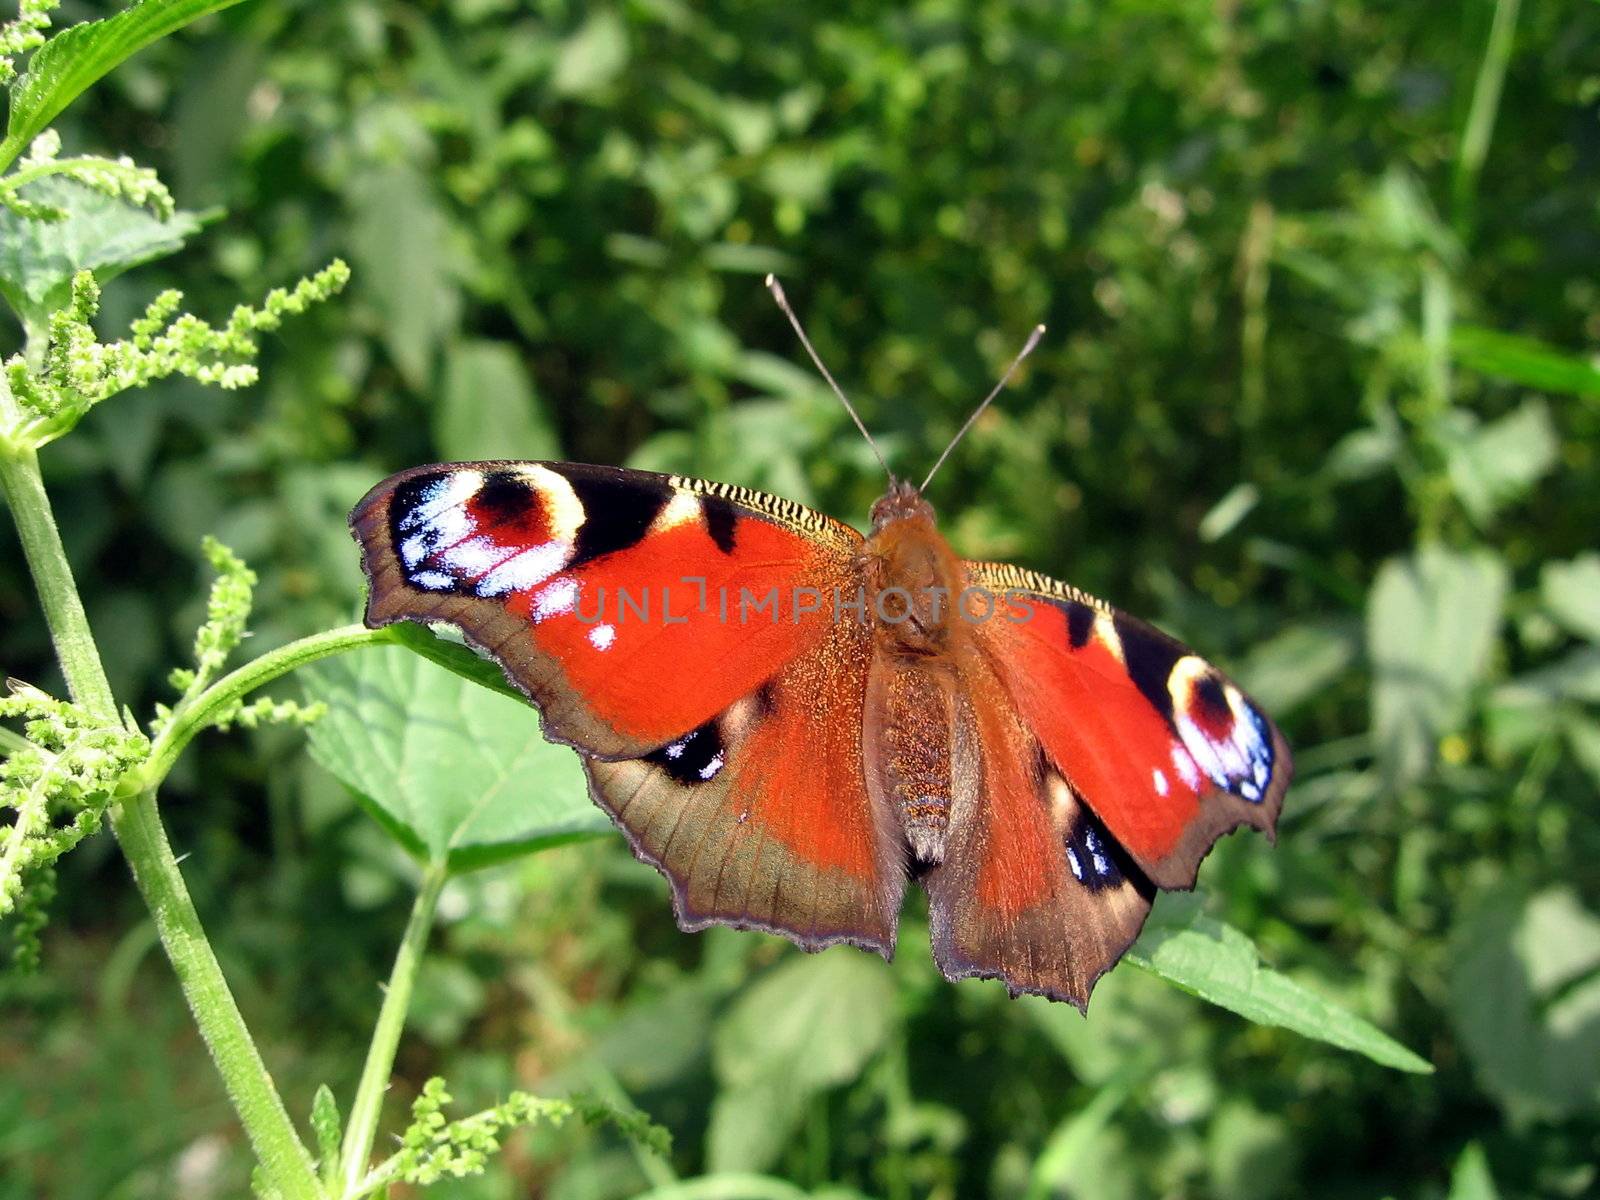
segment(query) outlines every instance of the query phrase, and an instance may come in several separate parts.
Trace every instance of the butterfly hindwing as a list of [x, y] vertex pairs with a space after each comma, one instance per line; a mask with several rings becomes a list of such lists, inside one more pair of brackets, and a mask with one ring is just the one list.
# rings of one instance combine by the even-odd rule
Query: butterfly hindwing
[[856, 621], [834, 624], [829, 636], [766, 683], [684, 738], [636, 760], [586, 762], [594, 797], [626, 833], [637, 856], [659, 868], [672, 884], [678, 921], [687, 931], [718, 923], [782, 933], [810, 951], [845, 940], [890, 956], [906, 877], [900, 832], [892, 815], [869, 798], [861, 768], [862, 685], [871, 651], [870, 634]]
[[1199, 864], [1219, 836], [1243, 825], [1272, 834], [1292, 770], [1288, 748], [1277, 728], [1237, 686], [1185, 647], [1146, 624], [1053, 580], [1003, 564], [967, 563], [968, 580], [976, 586], [1012, 596], [1012, 613], [975, 627], [1022, 721], [1038, 740], [1047, 759], [1138, 866], [1158, 887], [1193, 887]]
[[967, 671], [967, 704], [957, 721], [962, 732], [955, 755], [955, 794], [945, 858], [922, 879], [930, 898], [931, 931], [935, 960], [948, 979], [976, 976], [1002, 979], [1013, 993], [1038, 993], [1085, 1007], [1094, 983], [1131, 946], [1150, 910], [1154, 889], [1046, 756], [1011, 704], [997, 676], [978, 664]]
[[769, 601], [842, 586], [850, 575], [861, 536], [846, 526], [788, 501], [738, 488], [646, 472], [565, 463], [485, 462], [428, 466], [400, 473], [378, 485], [358, 504], [350, 517], [371, 585], [366, 621], [374, 627], [399, 620], [453, 623], [541, 708], [546, 734], [589, 753], [609, 757], [635, 757], [694, 730], [772, 677], [826, 635], [825, 613], [778, 611]]

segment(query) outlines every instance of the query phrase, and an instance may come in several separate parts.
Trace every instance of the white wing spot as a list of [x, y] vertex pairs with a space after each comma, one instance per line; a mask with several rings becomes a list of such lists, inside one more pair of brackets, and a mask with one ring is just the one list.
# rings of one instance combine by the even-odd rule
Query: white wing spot
[[1069, 864], [1074, 875], [1080, 882], [1084, 880], [1084, 873], [1082, 865], [1075, 849], [1069, 846], [1067, 852]]
[[611, 624], [600, 624], [591, 629], [588, 635], [588, 639], [595, 648], [602, 651], [609, 649], [616, 639], [616, 630]]
[[545, 586], [534, 598], [531, 608], [532, 619], [537, 622], [573, 611], [577, 603], [580, 589], [577, 581], [570, 577], [561, 577]]
[[1183, 746], [1175, 744], [1172, 748], [1171, 759], [1178, 774], [1190, 791], [1198, 791], [1201, 783], [1201, 777], [1198, 767], [1193, 758]]
[[715, 755], [697, 772], [702, 780], [710, 780], [721, 770], [724, 764], [723, 756], [720, 752]]
[[1157, 793], [1163, 797], [1167, 796], [1169, 792], [1169, 786], [1167, 778], [1159, 768], [1155, 768], [1152, 773], [1154, 786]]

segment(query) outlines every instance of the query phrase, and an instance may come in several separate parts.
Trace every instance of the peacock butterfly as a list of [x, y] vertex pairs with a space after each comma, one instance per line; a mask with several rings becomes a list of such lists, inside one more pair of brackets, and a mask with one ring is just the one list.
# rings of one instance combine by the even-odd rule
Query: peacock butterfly
[[[778, 932], [810, 952], [845, 941], [891, 957], [906, 883], [915, 877], [929, 893], [933, 954], [947, 978], [998, 977], [1011, 989], [1086, 1006], [1092, 987], [1136, 939], [1158, 889], [1192, 888], [1200, 862], [1219, 836], [1245, 824], [1271, 835], [1293, 769], [1283, 736], [1240, 688], [1175, 640], [1070, 586], [1012, 565], [960, 560], [939, 531], [921, 488], [896, 479], [872, 510], [870, 536], [795, 502], [732, 485], [634, 470], [566, 463], [498, 461], [418, 466], [377, 484], [350, 515], [371, 589], [365, 619], [373, 628], [401, 620], [452, 623], [541, 709], [545, 735], [580, 752], [595, 800], [625, 833], [636, 855], [666, 875], [685, 931], [716, 923]], [[767, 281], [806, 349], [841, 398], [774, 280]], [[1043, 332], [1040, 327], [972, 418], [992, 400]]]

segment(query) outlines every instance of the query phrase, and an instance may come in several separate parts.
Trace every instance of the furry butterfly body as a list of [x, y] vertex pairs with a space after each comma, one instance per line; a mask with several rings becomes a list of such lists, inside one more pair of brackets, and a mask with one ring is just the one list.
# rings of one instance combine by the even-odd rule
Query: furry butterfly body
[[1068, 586], [1011, 566], [961, 560], [936, 528], [933, 511], [914, 486], [896, 483], [874, 508], [870, 535], [784, 499], [726, 484], [568, 463], [489, 462], [418, 467], [379, 483], [351, 513], [370, 586], [367, 622], [440, 621], [455, 625], [541, 709], [546, 735], [580, 751], [595, 799], [672, 886], [678, 922], [687, 930], [718, 923], [780, 932], [810, 951], [845, 941], [891, 956], [905, 887], [914, 878], [928, 891], [935, 958], [946, 977], [996, 977], [1012, 989], [1085, 1005], [1094, 984], [1136, 938], [1157, 888], [1187, 888], [1216, 837], [1244, 824], [1271, 834], [1292, 769], [1278, 730], [1233, 683], [1171, 638]]

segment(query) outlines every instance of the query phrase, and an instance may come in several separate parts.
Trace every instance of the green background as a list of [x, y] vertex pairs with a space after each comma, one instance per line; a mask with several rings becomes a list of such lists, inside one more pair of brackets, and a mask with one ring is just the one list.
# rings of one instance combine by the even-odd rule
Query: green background
[[[207, 221], [180, 254], [109, 285], [100, 328], [116, 331], [165, 285], [207, 317], [342, 254], [356, 271], [349, 291], [274, 339], [258, 387], [235, 395], [171, 383], [106, 404], [44, 456], [49, 484], [118, 696], [148, 713], [201, 617], [200, 536], [216, 532], [262, 574], [254, 651], [351, 618], [362, 586], [343, 515], [386, 472], [442, 457], [553, 456], [681, 471], [770, 489], [860, 523], [883, 481], [870, 452], [810, 371], [760, 280], [775, 270], [897, 470], [918, 478], [1036, 321], [1051, 328], [1039, 352], [947, 465], [929, 495], [958, 551], [1042, 569], [1159, 622], [1232, 671], [1282, 723], [1298, 755], [1277, 849], [1244, 835], [1220, 846], [1201, 875], [1208, 909], [1248, 933], [1275, 967], [1374, 1020], [1437, 1067], [1415, 1077], [1221, 1013], [1126, 968], [1103, 982], [1090, 1015], [936, 977], [916, 904], [893, 967], [843, 949], [810, 959], [763, 935], [676, 932], [662, 881], [607, 836], [470, 874], [449, 889], [397, 1074], [412, 1087], [441, 1072], [464, 1103], [489, 1103], [510, 1088], [620, 1090], [674, 1131], [676, 1172], [747, 1171], [874, 1196], [1578, 1197], [1594, 1190], [1600, 1122], [1600, 463], [1600, 188], [1600, 5], [1168, 2], [836, 4], [284, 3], [259, 0], [151, 49], [109, 78], [61, 124], [68, 150], [134, 154]], [[243, 1188], [248, 1155], [120, 862], [104, 838], [66, 859], [42, 976], [4, 984], [0, 1037], [0, 1197], [225, 1197]], [[203, 740], [169, 784], [165, 811], [209, 931], [297, 1116], [320, 1081], [352, 1079], [410, 897], [410, 863], [288, 730]], [[564, 1133], [517, 1141], [486, 1178], [435, 1194], [596, 1200], [641, 1192], [661, 1168], [613, 1137]], [[10, 526], [0, 529], [0, 660], [9, 674], [58, 687]]]

